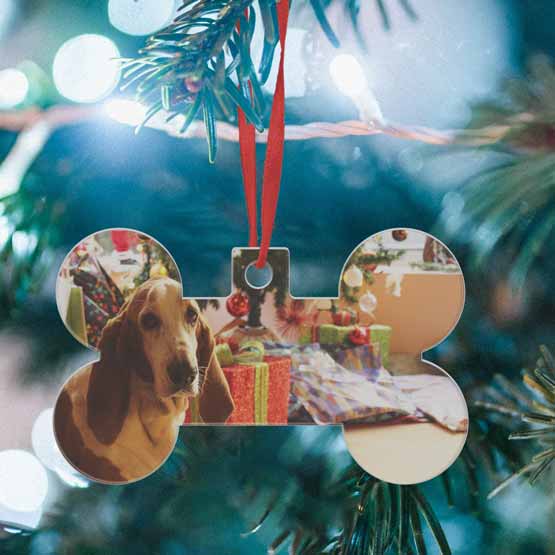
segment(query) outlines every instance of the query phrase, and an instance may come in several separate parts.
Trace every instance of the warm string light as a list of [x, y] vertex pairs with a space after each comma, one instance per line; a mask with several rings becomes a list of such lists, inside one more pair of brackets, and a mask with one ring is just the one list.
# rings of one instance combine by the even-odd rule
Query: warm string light
[[341, 93], [349, 97], [354, 101], [358, 108], [361, 120], [370, 125], [383, 126], [385, 121], [379, 105], [369, 85], [364, 71], [359, 61], [351, 54], [342, 53], [336, 56], [331, 60], [329, 68], [330, 74], [335, 85]]

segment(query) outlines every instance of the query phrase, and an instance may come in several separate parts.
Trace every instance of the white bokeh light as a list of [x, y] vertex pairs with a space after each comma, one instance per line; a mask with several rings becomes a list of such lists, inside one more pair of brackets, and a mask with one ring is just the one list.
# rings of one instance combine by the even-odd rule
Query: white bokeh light
[[334, 83], [341, 92], [347, 96], [353, 97], [361, 95], [368, 86], [366, 78], [362, 67], [358, 60], [350, 54], [339, 54], [332, 59], [330, 63], [329, 70]]
[[31, 438], [33, 450], [38, 458], [45, 467], [53, 471], [67, 484], [73, 487], [87, 487], [88, 483], [67, 461], [61, 452], [55, 439], [53, 424], [53, 420], [54, 408], [49, 408], [41, 412], [33, 425]]
[[36, 455], [45, 467], [54, 471], [61, 467], [72, 470], [72, 468], [62, 455], [55, 440], [53, 425], [53, 409], [49, 408], [40, 413], [33, 426], [31, 436], [33, 449]]
[[110, 22], [117, 29], [126, 34], [139, 36], [152, 34], [169, 24], [172, 20], [176, 11], [176, 0], [109, 0], [108, 5], [108, 14]]
[[9, 509], [24, 512], [38, 511], [45, 499], [48, 491], [48, 478], [44, 467], [34, 455], [26, 451], [13, 449], [0, 452], [0, 503]]
[[91, 34], [85, 34], [74, 37], [63, 44], [56, 54], [53, 65], [53, 78], [58, 91], [65, 97], [76, 102], [89, 103], [100, 100], [112, 92], [119, 80], [120, 74], [119, 50], [113, 41], [101, 35]]
[[0, 71], [0, 109], [9, 109], [15, 107], [24, 101], [27, 95], [29, 88], [29, 83], [27, 77], [23, 72], [17, 69], [10, 68]]
[[120, 123], [133, 126], [136, 126], [142, 123], [146, 116], [147, 108], [139, 102], [129, 99], [118, 98], [120, 99], [108, 100], [104, 106], [107, 115], [112, 119]]

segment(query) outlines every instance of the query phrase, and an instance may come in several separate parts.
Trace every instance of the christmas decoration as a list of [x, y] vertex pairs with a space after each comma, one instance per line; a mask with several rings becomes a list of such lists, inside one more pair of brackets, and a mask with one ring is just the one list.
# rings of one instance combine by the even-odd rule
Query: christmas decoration
[[[371, 285], [374, 280], [374, 273], [377, 269], [379, 265], [389, 266], [393, 262], [401, 258], [404, 254], [403, 250], [392, 251], [383, 247], [383, 237], [379, 235], [374, 236], [371, 245], [368, 241], [363, 243], [360, 248], [356, 249], [348, 262], [347, 270], [344, 274], [344, 279], [341, 285], [341, 294], [349, 303], [353, 304], [359, 302], [359, 293], [364, 284]], [[363, 304], [371, 305], [371, 299], [367, 297], [363, 300]]]
[[160, 262], [158, 262], [151, 266], [149, 273], [150, 278], [161, 277], [167, 277], [169, 274], [168, 269]]
[[357, 319], [357, 315], [355, 311], [348, 309], [338, 310], [336, 309], [331, 311], [332, 320], [335, 325], [342, 326], [346, 326], [351, 325], [356, 323]]
[[250, 334], [259, 339], [266, 336], [271, 340], [279, 339], [262, 323], [261, 314], [262, 306], [268, 294], [273, 295], [274, 308], [279, 309], [284, 306], [285, 302], [287, 282], [289, 270], [287, 252], [280, 250], [271, 251], [268, 256], [268, 263], [273, 269], [273, 279], [266, 287], [260, 289], [251, 287], [246, 279], [246, 268], [255, 262], [258, 255], [257, 249], [235, 249], [233, 253], [233, 283], [244, 298], [248, 299], [248, 306], [245, 312], [243, 304], [243, 316], [247, 316], [246, 322], [242, 322], [242, 329], [238, 330], [240, 336], [240, 340], [244, 340]]
[[[472, 258], [468, 259], [469, 307], [455, 338], [436, 349], [436, 356], [458, 367], [457, 379], [474, 387], [479, 379], [492, 388], [490, 403], [495, 401], [495, 391], [503, 393], [505, 413], [476, 405], [468, 443], [459, 461], [442, 478], [422, 487], [399, 487], [380, 482], [353, 466], [339, 472], [335, 436], [321, 429], [309, 439], [291, 428], [281, 443], [258, 430], [227, 430], [219, 436], [206, 429], [185, 430], [184, 442], [168, 462], [167, 474], [152, 476], [149, 482], [122, 488], [115, 503], [113, 493], [95, 487], [63, 493], [58, 511], [33, 534], [22, 525], [21, 533], [0, 539], [4, 553], [44, 552], [67, 549], [136, 551], [138, 542], [150, 552], [168, 552], [182, 547], [205, 552], [216, 535], [212, 522], [201, 522], [199, 537], [191, 537], [189, 525], [183, 526], [183, 514], [194, 515], [200, 500], [220, 516], [227, 510], [226, 495], [246, 494], [250, 510], [255, 511], [242, 475], [255, 490], [268, 493], [268, 466], [272, 465], [272, 486], [278, 493], [294, 486], [297, 495], [288, 501], [277, 495], [269, 515], [278, 513], [284, 524], [275, 524], [271, 517], [262, 519], [263, 541], [274, 533], [273, 548], [314, 554], [325, 549], [351, 553], [417, 552], [432, 551], [438, 538], [441, 553], [450, 553], [447, 540], [452, 538], [455, 551], [502, 550], [512, 554], [526, 551], [521, 542], [549, 552], [551, 537], [541, 537], [541, 497], [546, 496], [536, 478], [536, 488], [524, 490], [537, 535], [531, 538], [524, 527], [508, 541], [502, 534], [512, 502], [496, 501], [496, 528], [480, 536], [480, 525], [467, 511], [481, 512], [485, 520], [491, 515], [491, 504], [482, 503], [485, 488], [492, 480], [524, 467], [519, 463], [529, 455], [528, 441], [508, 441], [509, 434], [523, 426], [512, 395], [515, 381], [490, 380], [492, 367], [510, 377], [539, 335], [550, 334], [550, 265], [549, 247], [553, 228], [547, 204], [551, 158], [550, 97], [552, 71], [547, 60], [534, 64], [533, 75], [511, 83], [474, 110], [471, 128], [462, 133], [442, 133], [390, 124], [381, 130], [361, 121], [289, 127], [286, 138], [384, 133], [442, 144], [474, 145], [481, 140], [480, 159], [489, 164], [491, 150], [505, 166], [476, 177], [467, 186], [444, 196], [444, 232], [470, 247]], [[65, 335], [50, 322], [44, 308], [25, 316], [52, 265], [54, 247], [60, 244], [60, 232], [74, 226], [75, 217], [63, 212], [68, 200], [54, 188], [37, 187], [25, 185], [27, 200], [19, 193], [5, 212], [6, 264], [2, 266], [2, 314], [4, 325], [20, 326], [28, 341], [48, 332], [37, 355], [53, 349], [65, 353], [72, 346], [61, 344]], [[545, 309], [530, 314], [524, 330], [513, 322], [511, 331], [492, 324], [481, 300], [495, 286], [493, 274], [510, 275], [514, 286], [532, 285], [526, 292]], [[97, 107], [55, 107], [0, 115], [0, 121], [18, 116], [20, 129], [29, 124], [56, 129], [60, 121], [73, 122], [91, 118]], [[183, 96], [193, 103], [205, 85], [203, 79], [183, 78]], [[422, 227], [432, 225], [430, 205], [410, 193], [410, 207], [426, 215], [417, 220]], [[102, 538], [91, 545], [90, 528], [105, 525], [97, 516], [111, 510], [111, 525]], [[285, 467], [275, 464], [276, 452], [283, 461], [293, 454], [277, 446], [292, 442], [303, 462]], [[40, 370], [35, 379], [54, 373], [60, 357], [58, 352], [55, 365], [30, 356]], [[236, 140], [236, 128], [216, 123], [216, 136]], [[206, 137], [203, 121], [192, 121], [186, 137]], [[22, 249], [21, 230], [41, 240], [35, 249]], [[345, 2], [354, 24], [360, 32], [358, 2]], [[427, 262], [414, 267], [426, 271], [454, 271], [439, 263]], [[212, 508], [207, 494], [217, 485], [226, 493]], [[233, 530], [252, 517], [258, 531], [258, 515], [242, 510]], [[258, 537], [259, 533], [228, 544], [230, 550], [246, 551], [244, 543]], [[23, 204], [46, 216], [19, 220]], [[378, 2], [383, 21], [399, 32], [385, 10], [391, 6]], [[378, 263], [356, 264], [365, 274], [377, 271]], [[269, 450], [272, 456], [261, 476], [255, 473]], [[140, 535], [126, 533], [130, 523], [141, 522]], [[156, 519], [169, 503], [180, 510]], [[310, 3], [321, 8], [317, 19], [325, 21], [324, 2]], [[151, 519], [143, 520], [145, 498], [149, 503]], [[323, 447], [317, 456], [306, 446], [310, 443]], [[90, 520], [72, 519], [71, 514], [90, 514]], [[541, 459], [520, 476], [534, 474]], [[172, 120], [178, 133], [184, 120], [177, 117]], [[51, 157], [52, 147], [42, 157], [38, 167]], [[324, 462], [319, 457], [327, 451], [335, 454]], [[408, 222], [401, 206], [398, 222]], [[487, 277], [472, 275], [479, 267]], [[157, 99], [157, 86], [147, 103]], [[62, 179], [58, 176], [47, 181], [57, 184]], [[537, 50], [537, 42], [523, 47]], [[283, 479], [276, 488], [276, 473]], [[458, 511], [446, 510], [454, 502]], [[478, 536], [481, 546], [470, 544]], [[432, 533], [421, 528], [430, 523]], [[410, 6], [403, 12], [413, 17]], [[163, 56], [153, 63], [165, 64]], [[186, 475], [200, 477], [196, 483]], [[445, 486], [444, 499], [438, 492]], [[443, 534], [441, 523], [448, 522]]]
[[351, 343], [357, 346], [368, 344], [370, 337], [368, 328], [365, 328], [357, 326], [350, 332], [348, 338]]
[[352, 264], [343, 275], [343, 281], [348, 287], [355, 288], [362, 286], [363, 282], [363, 272], [356, 266]]
[[278, 326], [278, 330], [281, 336], [287, 338], [293, 338], [297, 335], [299, 328], [310, 320], [315, 317], [306, 311], [305, 301], [296, 299], [293, 299], [284, 306], [277, 307], [276, 315], [279, 322]]
[[377, 306], [377, 299], [375, 295], [369, 292], [366, 292], [360, 297], [359, 302], [359, 306], [362, 311], [370, 315], [373, 314]]
[[128, 230], [123, 230], [115, 229], [110, 231], [112, 242], [114, 247], [117, 252], [124, 252], [129, 250], [135, 246], [139, 243], [139, 239], [138, 234], [132, 231]]
[[401, 242], [406, 240], [408, 236], [407, 230], [401, 229], [397, 229], [399, 230], [394, 230], [390, 233], [395, 241]]
[[239, 344], [236, 339], [235, 339], [231, 337], [227, 337], [217, 336], [216, 339], [216, 344], [219, 345], [226, 345], [228, 346], [231, 353], [234, 354], [238, 351], [239, 347]]
[[149, 278], [158, 276], [167, 277], [179, 281], [181, 281], [178, 270], [174, 261], [167, 251], [158, 243], [147, 236], [138, 234], [139, 242], [135, 248], [143, 254], [145, 259], [140, 272], [132, 281], [135, 288], [149, 279]]
[[249, 314], [250, 307], [249, 296], [245, 293], [239, 291], [229, 296], [226, 302], [226, 308], [230, 315], [236, 318], [239, 318], [248, 314]]
[[[235, 409], [227, 421], [228, 424], [286, 424], [288, 420], [288, 413], [291, 361], [289, 357], [266, 355], [263, 344], [258, 341], [246, 341], [238, 347], [237, 354], [233, 355], [228, 343], [222, 343], [217, 346], [216, 354], [226, 377], [235, 405]], [[193, 405], [185, 422], [193, 422], [198, 421], [198, 410]]]

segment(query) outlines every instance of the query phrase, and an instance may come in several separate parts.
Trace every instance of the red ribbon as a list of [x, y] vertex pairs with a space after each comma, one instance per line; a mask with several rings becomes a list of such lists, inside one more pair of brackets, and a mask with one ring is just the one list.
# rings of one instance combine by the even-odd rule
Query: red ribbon
[[[262, 232], [259, 255], [256, 264], [257, 269], [265, 266], [273, 230], [281, 180], [283, 160], [285, 117], [284, 60], [286, 35], [289, 10], [289, 0], [277, 0], [277, 11], [280, 43], [281, 49], [278, 74], [275, 88], [269, 127], [266, 156], [264, 164], [262, 194], [262, 212], [261, 216]], [[257, 226], [257, 212], [256, 157], [255, 130], [253, 125], [248, 123], [242, 110], [238, 108], [239, 138], [243, 179], [249, 225], [249, 246], [257, 246], [258, 241]]]

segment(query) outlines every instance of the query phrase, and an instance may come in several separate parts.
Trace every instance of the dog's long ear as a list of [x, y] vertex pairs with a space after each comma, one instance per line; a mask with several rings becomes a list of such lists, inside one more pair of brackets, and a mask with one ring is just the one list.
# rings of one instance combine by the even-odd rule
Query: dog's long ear
[[104, 329], [99, 343], [100, 361], [94, 364], [91, 371], [87, 396], [87, 420], [89, 426], [98, 440], [104, 444], [111, 444], [120, 432], [128, 410], [129, 402], [130, 378], [130, 367], [126, 364], [121, 364], [118, 355], [118, 346], [121, 331], [127, 317], [127, 311], [128, 305], [124, 305], [118, 316], [110, 320]]
[[94, 364], [91, 373], [87, 398], [87, 406], [88, 424], [100, 442], [106, 444], [113, 443], [123, 426], [129, 407], [131, 371], [135, 373], [144, 381], [152, 383], [154, 379], [152, 370], [144, 352], [140, 334], [136, 324], [129, 316], [130, 304], [141, 303], [149, 290], [142, 288], [124, 304], [118, 316], [109, 321], [104, 329], [99, 343], [100, 361]]
[[197, 358], [201, 373], [205, 373], [199, 397], [199, 412], [203, 421], [213, 423], [224, 423], [234, 410], [234, 406], [228, 383], [217, 359], [215, 352], [215, 341], [211, 329], [202, 316], [197, 325]]

